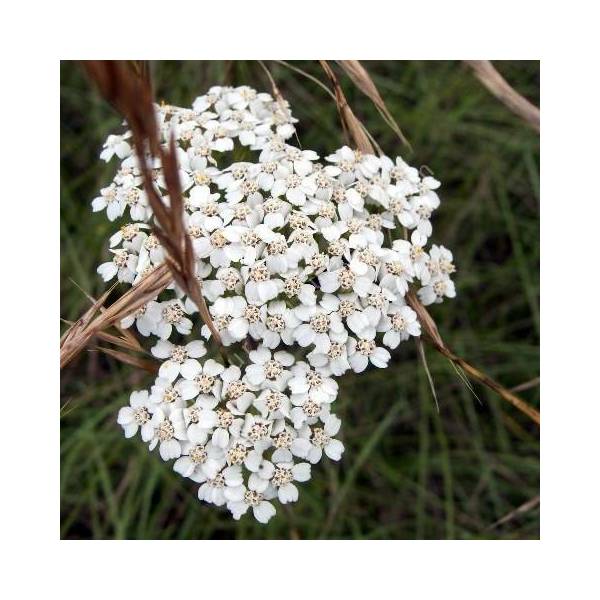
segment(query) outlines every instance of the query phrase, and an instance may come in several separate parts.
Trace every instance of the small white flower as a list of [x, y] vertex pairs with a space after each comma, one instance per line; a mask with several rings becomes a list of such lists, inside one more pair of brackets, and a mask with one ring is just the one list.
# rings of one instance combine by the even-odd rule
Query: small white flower
[[353, 370], [358, 373], [364, 371], [370, 363], [379, 368], [385, 368], [391, 357], [389, 351], [384, 348], [377, 346], [373, 336], [368, 333], [363, 337], [356, 339], [352, 337], [348, 339], [348, 360]]
[[271, 272], [263, 261], [255, 263], [252, 267], [241, 267], [241, 273], [245, 283], [245, 294], [247, 299], [250, 304], [262, 305], [277, 297], [282, 290], [284, 285], [282, 280], [278, 278], [273, 278]]
[[110, 186], [100, 190], [101, 195], [95, 198], [92, 202], [92, 209], [94, 213], [106, 209], [108, 220], [113, 221], [123, 215], [126, 205], [122, 198], [117, 193], [117, 187], [112, 183]]
[[429, 281], [428, 285], [424, 286], [423, 288], [419, 289], [418, 294], [420, 299], [425, 306], [433, 303], [441, 303], [444, 297], [452, 298], [456, 296], [455, 284], [448, 277], [437, 277]]
[[164, 377], [159, 376], [151, 388], [150, 401], [154, 406], [163, 407], [167, 406], [171, 409], [178, 408], [185, 406], [186, 401], [195, 397], [195, 390], [190, 386], [186, 380], [180, 380], [175, 383]]
[[312, 464], [316, 464], [321, 460], [323, 452], [331, 459], [336, 461], [340, 460], [344, 449], [342, 442], [333, 438], [340, 429], [341, 423], [340, 419], [334, 415], [329, 415], [325, 420], [322, 427], [310, 427], [306, 424], [299, 433], [299, 436], [292, 441], [291, 446], [291, 451], [293, 455], [307, 460]]
[[427, 252], [424, 249], [427, 239], [419, 231], [413, 231], [410, 242], [406, 240], [397, 240], [393, 242], [393, 250], [397, 252], [401, 261], [409, 260], [413, 267], [414, 274], [424, 285], [428, 283], [430, 278], [430, 274], [427, 267], [429, 259]]
[[227, 467], [210, 479], [201, 485], [198, 491], [198, 498], [206, 502], [214, 504], [218, 506], [222, 506], [226, 504], [227, 500], [225, 493], [229, 488], [237, 488], [243, 484], [241, 468], [238, 464]]
[[280, 502], [284, 504], [298, 501], [298, 490], [293, 482], [304, 482], [309, 480], [311, 475], [310, 463], [299, 463], [294, 465], [293, 463], [277, 463], [274, 468], [270, 483], [275, 489]]
[[203, 481], [214, 479], [224, 465], [223, 454], [222, 450], [216, 448], [211, 444], [202, 445], [190, 442], [181, 442], [182, 450], [181, 455], [175, 462], [173, 467], [174, 471], [195, 481]]
[[417, 316], [413, 309], [407, 306], [403, 306], [391, 305], [388, 315], [384, 316], [377, 330], [385, 332], [383, 338], [383, 344], [394, 350], [402, 341], [408, 340], [410, 336], [420, 336], [421, 332], [420, 324], [417, 319]]
[[155, 332], [157, 325], [161, 318], [161, 309], [160, 304], [154, 301], [151, 301], [146, 304], [141, 306], [136, 312], [121, 320], [120, 326], [127, 329], [135, 322], [137, 328], [141, 335], [146, 337]]
[[177, 458], [181, 455], [182, 448], [181, 441], [186, 439], [186, 428], [181, 413], [167, 406], [163, 409], [158, 407], [154, 413], [150, 422], [154, 430], [152, 439], [150, 440], [149, 449], [153, 450], [158, 444], [161, 457], [164, 461]]
[[282, 301], [273, 301], [268, 304], [267, 309], [267, 314], [264, 320], [256, 329], [257, 335], [262, 341], [264, 346], [270, 349], [274, 349], [278, 347], [281, 342], [289, 346], [293, 343], [294, 331], [300, 322], [295, 314], [293, 310], [287, 308], [286, 304]]
[[351, 184], [359, 177], [370, 178], [376, 174], [380, 164], [379, 160], [376, 156], [351, 150], [348, 146], [344, 146], [325, 158], [329, 161], [333, 163], [340, 168], [341, 173], [339, 177], [340, 182], [345, 185]]
[[153, 427], [151, 423], [152, 415], [152, 408], [147, 390], [135, 391], [130, 394], [130, 406], [122, 407], [119, 411], [117, 421], [122, 427], [126, 438], [134, 437], [141, 427], [142, 440], [149, 441], [153, 435]]
[[203, 342], [198, 340], [190, 342], [185, 345], [176, 345], [166, 340], [159, 340], [155, 346], [151, 349], [152, 354], [158, 358], [165, 359], [159, 370], [159, 376], [165, 378], [171, 382], [175, 381], [180, 374], [184, 369], [188, 370], [201, 367], [196, 359], [205, 355], [207, 351]]
[[320, 274], [318, 277], [321, 289], [324, 293], [331, 294], [339, 290], [352, 291], [362, 297], [367, 295], [373, 281], [369, 274], [359, 276], [347, 266], [344, 266], [340, 259], [331, 261], [326, 271]]
[[259, 522], [265, 524], [276, 514], [276, 510], [272, 503], [265, 499], [264, 495], [253, 490], [248, 489], [242, 485], [233, 492], [233, 488], [228, 494], [228, 498], [233, 498], [226, 504], [235, 520], [239, 520], [248, 510], [251, 506], [255, 519]]
[[305, 204], [307, 196], [313, 196], [318, 189], [313, 177], [306, 177], [297, 173], [292, 172], [290, 168], [280, 165], [274, 174], [275, 180], [271, 189], [271, 194], [276, 198], [283, 195], [292, 204], [296, 206], [301, 206]]
[[245, 378], [251, 386], [261, 387], [268, 386], [281, 391], [292, 374], [288, 369], [294, 362], [294, 357], [287, 352], [281, 351], [273, 353], [265, 346], [261, 345], [256, 349], [250, 352], [249, 357], [252, 363], [246, 367]]
[[114, 255], [112, 261], [101, 264], [98, 268], [97, 271], [106, 283], [117, 276], [118, 281], [123, 282], [132, 283], [135, 276], [138, 259], [137, 255], [133, 254], [129, 254], [126, 250], [116, 250], [110, 249]]
[[174, 327], [180, 334], [187, 335], [191, 332], [192, 326], [192, 321], [186, 317], [186, 311], [182, 304], [179, 300], [174, 300], [161, 303], [160, 308], [161, 309], [160, 318], [156, 326], [156, 333], [158, 337], [164, 340], [169, 338]]
[[126, 140], [131, 136], [131, 132], [127, 132], [122, 135], [109, 135], [106, 142], [104, 143], [100, 158], [106, 162], [107, 162], [116, 154], [122, 160], [131, 154], [131, 147]]
[[302, 348], [314, 345], [315, 351], [319, 353], [327, 353], [332, 342], [344, 343], [348, 335], [338, 312], [339, 301], [333, 294], [325, 294], [318, 305], [301, 305], [294, 310], [295, 315], [302, 321], [294, 330], [294, 338]]

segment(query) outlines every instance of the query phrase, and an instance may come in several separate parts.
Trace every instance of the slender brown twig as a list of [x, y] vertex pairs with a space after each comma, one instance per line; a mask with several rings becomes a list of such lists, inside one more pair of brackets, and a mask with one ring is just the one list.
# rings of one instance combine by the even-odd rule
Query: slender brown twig
[[155, 269], [103, 311], [100, 310], [113, 288], [108, 289], [84, 314], [81, 318], [71, 325], [61, 338], [60, 349], [60, 367], [63, 368], [73, 360], [87, 345], [94, 336], [104, 331], [128, 316], [134, 313], [148, 302], [152, 300], [172, 282], [172, 277], [167, 266], [163, 264]]
[[359, 90], [360, 89], [371, 100], [386, 123], [394, 132], [402, 142], [410, 150], [412, 150], [411, 145], [401, 130], [395, 119], [394, 119], [373, 80], [368, 72], [358, 60], [340, 60], [337, 61]]
[[540, 131], [540, 109], [520, 94], [514, 89], [508, 83], [496, 69], [490, 61], [484, 60], [468, 60], [464, 61], [473, 71], [475, 75], [486, 88], [511, 111], [522, 119], [533, 129], [539, 133]]
[[424, 334], [424, 339], [429, 342], [432, 347], [462, 370], [473, 379], [489, 388], [502, 398], [533, 420], [536, 424], [540, 425], [540, 416], [539, 412], [509, 390], [450, 350], [441, 337], [433, 319], [413, 291], [409, 291], [407, 295], [407, 302], [416, 312]]
[[533, 498], [529, 500], [510, 512], [500, 519], [488, 527], [487, 529], [493, 529], [505, 524], [511, 521], [515, 518], [526, 513], [535, 508], [540, 504], [540, 496], [538, 495]]
[[319, 60], [321, 66], [330, 80], [332, 85], [336, 103], [339, 112], [343, 130], [346, 137], [353, 140], [356, 148], [362, 152], [371, 154], [375, 154], [375, 149], [368, 136], [365, 127], [355, 115], [348, 103], [336, 75], [326, 60]]

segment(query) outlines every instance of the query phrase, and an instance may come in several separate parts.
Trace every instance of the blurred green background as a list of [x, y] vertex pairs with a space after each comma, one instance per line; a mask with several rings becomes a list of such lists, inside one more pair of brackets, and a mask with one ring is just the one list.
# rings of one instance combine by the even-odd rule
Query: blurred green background
[[[426, 349], [439, 403], [439, 414], [414, 345], [405, 342], [394, 354], [390, 368], [343, 377], [335, 410], [343, 420], [342, 439], [347, 449], [340, 464], [325, 460], [313, 468], [313, 480], [301, 485], [299, 502], [279, 512], [265, 528], [247, 517], [236, 523], [224, 512], [197, 501], [196, 484], [177, 475], [138, 439], [126, 440], [115, 420], [119, 406], [127, 403], [131, 388], [149, 387], [152, 378], [90, 349], [62, 372], [61, 443], [61, 538], [70, 539], [330, 538], [335, 539], [535, 539], [539, 537], [539, 430], [528, 419], [480, 385], [473, 396], [446, 360]], [[387, 154], [400, 154], [416, 166], [427, 165], [442, 182], [442, 205], [435, 215], [433, 240], [454, 251], [458, 297], [431, 309], [446, 342], [457, 353], [509, 388], [525, 384], [521, 397], [539, 407], [539, 389], [533, 380], [539, 376], [539, 136], [498, 102], [461, 62], [380, 61], [364, 63], [414, 150], [408, 152], [381, 119], [372, 104], [337, 70], [350, 104]], [[108, 257], [107, 239], [117, 228], [102, 215], [91, 213], [90, 201], [113, 177], [116, 163], [103, 164], [98, 157], [104, 139], [121, 124], [118, 115], [95, 93], [76, 62], [61, 62], [61, 317], [74, 321], [87, 307], [87, 300], [69, 279], [97, 297], [105, 288], [94, 269]], [[258, 62], [159, 61], [151, 63], [157, 98], [186, 107], [210, 86], [226, 82], [271, 91]], [[300, 143], [325, 155], [343, 143], [337, 110], [320, 86], [275, 62], [266, 63], [299, 122]], [[496, 67], [517, 90], [539, 106], [539, 62], [495, 62]], [[326, 78], [315, 61], [293, 63], [325, 82]], [[527, 502], [526, 509], [498, 522]]]

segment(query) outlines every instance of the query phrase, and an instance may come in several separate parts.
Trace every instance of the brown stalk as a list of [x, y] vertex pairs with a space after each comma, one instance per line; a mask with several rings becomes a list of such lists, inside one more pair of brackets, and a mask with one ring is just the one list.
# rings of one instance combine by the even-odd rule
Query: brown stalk
[[126, 364], [142, 369], [156, 375], [159, 369], [158, 361], [145, 359], [129, 353], [119, 351], [106, 347], [97, 346], [96, 349]]
[[536, 424], [540, 425], [540, 416], [539, 412], [509, 390], [463, 359], [452, 352], [443, 341], [435, 323], [429, 313], [412, 290], [407, 293], [407, 302], [416, 312], [424, 334], [424, 339], [430, 343], [435, 349], [467, 374], [473, 379], [486, 386], [523, 413], [533, 420]]
[[[128, 338], [123, 337], [119, 335], [114, 335], [105, 331], [100, 331], [96, 334], [99, 339], [104, 341], [127, 350], [138, 352], [146, 352], [136, 339], [135, 345], [131, 343]], [[114, 325], [115, 329], [117, 326], [117, 322]]]
[[78, 332], [86, 327], [93, 316], [96, 313], [106, 300], [116, 285], [114, 284], [100, 296], [84, 314], [63, 333], [60, 339], [61, 351], [63, 346], [69, 343], [77, 336]]
[[[98, 337], [104, 336], [105, 341], [108, 341], [124, 348], [136, 351], [144, 352], [145, 350], [131, 330], [124, 328], [116, 321], [113, 326], [118, 332], [117, 336], [103, 332], [97, 333]], [[92, 304], [92, 306], [96, 304], [97, 300], [80, 287], [75, 281], [71, 279], [74, 284], [88, 299]], [[97, 308], [103, 313], [106, 309], [102, 302]], [[115, 288], [117, 284], [115, 283], [110, 287], [109, 292]]]
[[270, 83], [274, 97], [279, 104], [285, 106], [285, 100], [282, 95], [271, 73], [267, 67], [264, 62], [259, 60], [258, 62], [264, 71]]
[[369, 97], [388, 126], [394, 131], [398, 137], [408, 148], [412, 150], [411, 146], [387, 107], [369, 73], [359, 61], [355, 60], [341, 60], [337, 61], [356, 86], [368, 97]]
[[[183, 224], [184, 206], [173, 136], [169, 141], [168, 149], [160, 145], [150, 82], [139, 77], [122, 61], [84, 61], [84, 66], [106, 99], [114, 105], [127, 121], [132, 132], [134, 145], [143, 177], [145, 190], [158, 226], [153, 231], [167, 252], [166, 262], [176, 282], [194, 302], [204, 323], [208, 326], [215, 340], [221, 346], [221, 338], [213, 322], [202, 294], [200, 282], [197, 277], [192, 242]], [[165, 204], [155, 185], [147, 157], [148, 151], [152, 157], [160, 159], [170, 204]]]
[[484, 60], [466, 60], [465, 62], [473, 71], [475, 75], [486, 88], [511, 111], [522, 119], [533, 129], [539, 133], [540, 131], [540, 109], [520, 94], [503, 78], [490, 61]]
[[540, 503], [540, 497], [541, 496], [537, 495], [510, 512], [500, 519], [488, 527], [489, 530], [493, 529], [505, 524], [526, 513], [532, 510], [537, 507]]
[[100, 308], [108, 296], [112, 288], [106, 291], [80, 319], [73, 324], [61, 338], [60, 349], [60, 368], [66, 367], [85, 347], [93, 337], [133, 313], [145, 304], [153, 299], [173, 281], [168, 267], [162, 264], [146, 276], [135, 286], [130, 289], [104, 311], [100, 311]]
[[348, 103], [336, 75], [326, 60], [319, 60], [321, 66], [330, 80], [333, 88], [336, 103], [341, 120], [344, 133], [346, 137], [353, 140], [356, 148], [362, 152], [370, 154], [375, 154], [375, 149], [369, 138], [363, 125], [353, 112]]

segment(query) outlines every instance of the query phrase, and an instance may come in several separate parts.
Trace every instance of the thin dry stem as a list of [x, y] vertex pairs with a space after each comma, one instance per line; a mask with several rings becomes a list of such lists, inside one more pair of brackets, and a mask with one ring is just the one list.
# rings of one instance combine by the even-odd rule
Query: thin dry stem
[[369, 97], [386, 123], [394, 132], [402, 142], [412, 151], [412, 148], [396, 121], [391, 114], [378, 89], [368, 72], [360, 62], [356, 60], [340, 60], [337, 61], [356, 86], [368, 97]]
[[464, 61], [473, 71], [475, 75], [488, 90], [497, 98], [510, 110], [522, 119], [533, 129], [539, 133], [540, 131], [540, 109], [520, 94], [512, 87], [508, 83], [496, 69], [490, 61], [484, 60], [468, 60]]
[[522, 515], [537, 507], [540, 503], [540, 497], [541, 496], [537, 495], [510, 512], [500, 519], [488, 527], [488, 529], [493, 529], [505, 524], [513, 520], [517, 517]]
[[330, 80], [333, 87], [336, 103], [341, 120], [344, 133], [348, 138], [353, 140], [356, 148], [364, 153], [375, 154], [375, 150], [363, 125], [353, 112], [348, 103], [336, 75], [326, 60], [319, 60], [320, 64]]
[[100, 308], [106, 300], [112, 288], [105, 292], [80, 319], [73, 324], [61, 338], [60, 351], [60, 365], [61, 369], [71, 362], [87, 345], [93, 337], [136, 311], [149, 301], [152, 300], [173, 281], [167, 265], [160, 265], [106, 309], [100, 313]]
[[430, 343], [432, 347], [460, 368], [473, 379], [484, 385], [493, 391], [503, 399], [511, 404], [540, 426], [540, 416], [539, 412], [509, 390], [450, 350], [443, 341], [435, 323], [429, 313], [413, 292], [409, 291], [407, 295], [407, 302], [416, 312], [424, 334], [424, 339]]
[[96, 349], [112, 357], [121, 362], [144, 370], [153, 374], [157, 374], [159, 369], [158, 361], [145, 359], [132, 354], [119, 351], [106, 347], [97, 346]]

